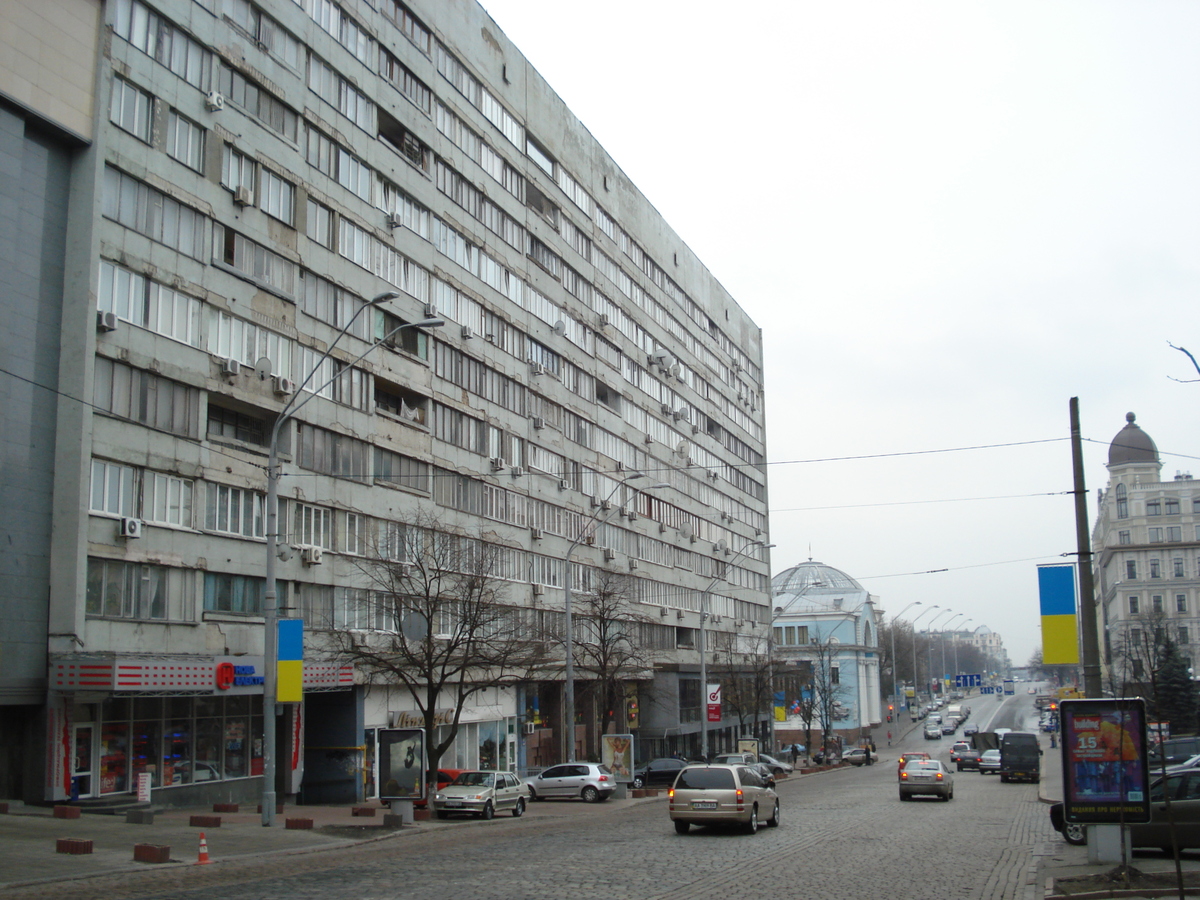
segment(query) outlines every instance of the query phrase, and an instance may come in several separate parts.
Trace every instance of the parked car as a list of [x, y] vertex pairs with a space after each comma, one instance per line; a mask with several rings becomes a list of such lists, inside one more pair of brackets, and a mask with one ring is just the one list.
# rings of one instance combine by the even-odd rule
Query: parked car
[[897, 775], [902, 772], [907, 762], [917, 759], [931, 759], [930, 753], [926, 752], [907, 751], [901, 754], [898, 761]]
[[720, 754], [712, 758], [712, 762], [716, 764], [729, 765], [753, 765], [759, 761], [754, 754], [745, 752], [732, 753]]
[[[436, 792], [449, 784], [464, 770], [455, 768], [451, 769], [440, 768], [436, 770], [427, 770], [426, 778], [427, 782], [426, 790], [428, 797], [432, 797]], [[414, 808], [428, 808], [428, 798], [413, 800]], [[382, 805], [386, 807], [390, 805], [390, 801], [381, 800]]]
[[1187, 737], [1183, 738], [1173, 738], [1151, 746], [1148, 755], [1148, 762], [1152, 771], [1158, 769], [1162, 766], [1164, 759], [1167, 766], [1178, 765], [1195, 755], [1200, 754], [1200, 737]]
[[940, 739], [942, 735], [942, 729], [939, 723], [933, 722], [931, 718], [924, 727], [924, 739]]
[[938, 760], [915, 760], [908, 763], [899, 776], [899, 796], [902, 801], [907, 801], [918, 795], [935, 795], [946, 801], [953, 799], [953, 776]]
[[536, 801], [551, 798], [578, 798], [588, 802], [600, 802], [608, 799], [616, 788], [616, 777], [605, 765], [575, 762], [551, 766], [535, 776], [525, 779], [524, 783], [528, 790], [531, 799]]
[[794, 772], [794, 768], [792, 764], [767, 754], [759, 754], [759, 761], [769, 767], [775, 775], [784, 774], [790, 774]]
[[764, 763], [759, 762], [751, 765], [756, 770], [767, 785], [772, 788], [776, 788], [776, 782], [775, 775], [769, 766]]
[[981, 774], [999, 773], [1001, 764], [1001, 753], [999, 749], [990, 749], [983, 752], [979, 760], [978, 769]]
[[[862, 747], [856, 747], [848, 750], [842, 755], [842, 762], [857, 766], [861, 766], [867, 763], [867, 756], [866, 749]], [[872, 755], [871, 762], [873, 764], [876, 758]]]
[[635, 767], [632, 785], [636, 788], [648, 787], [658, 785], [671, 785], [681, 770], [687, 765], [686, 761], [672, 757], [652, 759], [648, 762]]
[[[1200, 770], [1190, 770], [1168, 775], [1165, 781], [1161, 777], [1152, 780], [1149, 793], [1151, 817], [1148, 823], [1132, 823], [1127, 826], [1131, 846], [1160, 848], [1164, 853], [1172, 854], [1172, 840], [1165, 802], [1169, 794], [1175, 827], [1175, 838], [1179, 849], [1200, 849]], [[1079, 845], [1086, 844], [1086, 825], [1064, 822], [1063, 803], [1052, 804], [1049, 811], [1053, 827], [1062, 833], [1067, 843]]]
[[669, 814], [678, 834], [687, 834], [691, 825], [738, 824], [751, 834], [756, 833], [762, 820], [774, 828], [780, 824], [779, 798], [774, 789], [767, 785], [755, 769], [745, 765], [688, 765], [680, 771], [668, 796]]
[[470, 770], [461, 772], [449, 785], [435, 792], [432, 805], [438, 819], [444, 819], [453, 813], [469, 813], [489, 821], [499, 810], [510, 810], [515, 818], [525, 813], [527, 789], [513, 773]]

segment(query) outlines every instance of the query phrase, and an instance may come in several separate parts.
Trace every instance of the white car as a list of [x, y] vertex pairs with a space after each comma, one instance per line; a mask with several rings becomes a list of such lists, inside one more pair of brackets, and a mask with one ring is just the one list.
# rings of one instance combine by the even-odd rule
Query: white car
[[908, 801], [917, 795], [934, 795], [945, 801], [953, 800], [953, 774], [937, 760], [914, 760], [907, 763], [899, 775], [899, 796], [902, 801]]
[[509, 809], [514, 817], [520, 817], [525, 813], [527, 788], [513, 773], [468, 770], [462, 772], [449, 784], [437, 791], [433, 798], [432, 807], [438, 819], [445, 819], [452, 813], [469, 813], [489, 821], [497, 811]]
[[594, 763], [573, 762], [551, 766], [535, 776], [525, 779], [524, 783], [533, 801], [549, 798], [579, 798], [589, 802], [605, 801], [616, 790], [616, 778], [606, 766]]

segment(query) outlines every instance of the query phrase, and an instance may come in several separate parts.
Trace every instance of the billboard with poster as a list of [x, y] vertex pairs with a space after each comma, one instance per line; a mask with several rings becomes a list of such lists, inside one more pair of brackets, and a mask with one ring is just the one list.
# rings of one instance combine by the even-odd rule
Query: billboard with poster
[[425, 780], [423, 776], [425, 765], [424, 728], [389, 728], [379, 730], [377, 751], [379, 796], [382, 801], [425, 799]]
[[618, 782], [631, 782], [633, 769], [633, 736], [629, 734], [606, 734], [601, 736], [601, 761], [613, 774]]
[[1144, 700], [1138, 699], [1083, 699], [1062, 701], [1060, 709], [1065, 820], [1074, 823], [1101, 824], [1147, 822], [1150, 818], [1147, 752], [1147, 726]]

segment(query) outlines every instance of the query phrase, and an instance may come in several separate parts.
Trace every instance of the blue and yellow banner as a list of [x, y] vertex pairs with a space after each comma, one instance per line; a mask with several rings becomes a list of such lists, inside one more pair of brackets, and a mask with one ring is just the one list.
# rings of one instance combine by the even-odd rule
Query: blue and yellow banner
[[1047, 665], [1078, 664], [1080, 660], [1076, 597], [1075, 568], [1074, 564], [1038, 565], [1038, 578], [1043, 646], [1043, 663]]
[[278, 623], [278, 662], [276, 686], [276, 703], [300, 703], [303, 698], [303, 619], [280, 619]]

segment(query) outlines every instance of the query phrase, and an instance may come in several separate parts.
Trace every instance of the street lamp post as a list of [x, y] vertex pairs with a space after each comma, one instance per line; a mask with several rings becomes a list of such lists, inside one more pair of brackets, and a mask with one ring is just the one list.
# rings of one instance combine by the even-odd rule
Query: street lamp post
[[[564, 715], [565, 723], [564, 738], [567, 762], [575, 761], [575, 692], [572, 594], [573, 582], [571, 567], [571, 556], [587, 537], [589, 525], [599, 526], [608, 520], [620, 507], [609, 510], [608, 515], [598, 518], [599, 513], [605, 511], [603, 502], [596, 511], [582, 526], [579, 534], [569, 546], [565, 558], [564, 605], [565, 658]], [[603, 501], [609, 502], [615, 494], [629, 482], [646, 476], [640, 472], [632, 472], [619, 482]], [[664, 482], [648, 486], [645, 491], [672, 486]]]
[[900, 616], [916, 605], [921, 605], [922, 601], [917, 600], [911, 603], [893, 617], [891, 630], [891, 654], [893, 677], [893, 703], [898, 702], [898, 667], [896, 658], [895, 641], [895, 626]]
[[[338, 333], [320, 358], [291, 396], [274, 422], [271, 432], [267, 470], [267, 498], [266, 558], [263, 607], [264, 629], [263, 762], [261, 816], [263, 826], [271, 827], [274, 823], [276, 811], [276, 792], [277, 754], [275, 729], [278, 655], [278, 613], [275, 566], [277, 555], [278, 531], [278, 488], [281, 475], [278, 457], [278, 445], [283, 425], [341, 375], [340, 371], [297, 403], [301, 394], [333, 350], [364, 310], [400, 296], [398, 292], [389, 291], [376, 296], [359, 308]], [[441, 327], [445, 321], [438, 319], [425, 319], [396, 327], [348, 364], [347, 369], [359, 362], [378, 345], [404, 328]]]
[[708, 760], [707, 696], [706, 625], [711, 591], [716, 584], [723, 580], [730, 566], [737, 562], [752, 546], [763, 545], [764, 550], [776, 546], [772, 544], [766, 544], [762, 538], [748, 541], [725, 565], [721, 575], [715, 576], [702, 593], [701, 601], [699, 642], [700, 664], [700, 683], [702, 699], [700, 712], [701, 730], [701, 754], [704, 759]]
[[912, 654], [913, 666], [914, 688], [919, 684], [918, 660], [916, 654], [916, 624], [924, 615], [940, 607], [935, 604], [924, 609], [915, 617], [911, 623], [913, 628], [912, 635]]
[[[945, 609], [931, 619], [926, 632], [929, 638], [929, 646], [928, 650], [929, 658], [928, 668], [932, 694], [933, 653], [932, 636], [934, 623], [943, 616], [948, 614], [953, 615], [953, 610]], [[942, 686], [943, 679], [939, 677], [938, 681], [940, 686]], [[944, 674], [944, 658], [943, 660], [943, 676]], [[944, 641], [943, 643], [943, 656], [944, 654]]]

